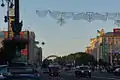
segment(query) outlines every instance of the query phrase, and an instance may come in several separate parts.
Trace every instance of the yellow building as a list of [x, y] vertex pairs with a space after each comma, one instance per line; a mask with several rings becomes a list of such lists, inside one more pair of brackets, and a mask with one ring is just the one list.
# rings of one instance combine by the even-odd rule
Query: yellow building
[[90, 45], [87, 47], [86, 48], [85, 52], [91, 54], [92, 54], [93, 49], [94, 50], [96, 42], [97, 39], [95, 38], [91, 38], [90, 41]]
[[120, 51], [120, 29], [118, 28], [114, 29], [113, 28], [113, 32], [110, 32], [104, 33], [104, 29], [100, 29], [102, 30], [98, 31], [97, 30], [98, 34], [97, 38], [92, 38], [90, 41], [90, 46], [86, 48], [86, 52], [88, 52], [88, 53], [93, 55], [97, 60], [102, 59], [105, 61], [111, 63], [112, 65], [114, 61], [115, 63], [117, 59], [118, 63], [120, 59], [115, 55], [119, 55]]

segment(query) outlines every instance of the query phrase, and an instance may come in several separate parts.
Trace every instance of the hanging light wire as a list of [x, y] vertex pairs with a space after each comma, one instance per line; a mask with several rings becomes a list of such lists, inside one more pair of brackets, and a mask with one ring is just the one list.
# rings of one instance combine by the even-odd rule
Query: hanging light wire
[[118, 20], [120, 20], [120, 14], [119, 12], [113, 13], [107, 13], [109, 12], [103, 13], [89, 12], [64, 12], [53, 10], [36, 10], [37, 15], [40, 17], [50, 16], [52, 18], [58, 21], [56, 22], [61, 25], [65, 24], [67, 22], [64, 20], [71, 20], [69, 19], [74, 20], [85, 20], [89, 22], [93, 22], [95, 20], [107, 21], [108, 20], [114, 20], [116, 22], [117, 20], [117, 24], [117, 25], [120, 24], [120, 21], [119, 22]]

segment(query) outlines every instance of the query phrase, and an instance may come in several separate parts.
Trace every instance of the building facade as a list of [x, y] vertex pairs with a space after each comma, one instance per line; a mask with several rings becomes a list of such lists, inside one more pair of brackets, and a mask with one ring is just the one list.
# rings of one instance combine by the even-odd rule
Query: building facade
[[102, 44], [103, 50], [103, 58], [108, 60], [112, 65], [115, 64], [116, 64], [120, 63], [120, 57], [118, 57], [120, 54], [119, 55], [120, 51], [120, 28], [117, 28], [113, 29], [113, 32], [107, 32], [103, 37], [103, 46]]
[[[36, 48], [35, 35], [35, 33], [31, 31], [22, 31], [20, 34], [21, 41], [22, 39], [26, 39], [28, 41], [28, 45], [27, 43], [25, 49], [22, 49], [21, 52], [21, 56], [20, 60], [24, 61], [25, 62], [30, 62], [28, 63], [33, 64], [37, 56], [36, 57], [37, 52], [35, 52]], [[4, 39], [8, 39], [8, 33], [7, 31], [1, 31], [0, 34], [0, 47], [4, 46], [2, 44], [2, 42]], [[9, 35], [10, 35], [10, 39], [12, 39], [13, 35], [13, 32], [9, 32], [11, 33]], [[40, 58], [42, 59], [41, 56]], [[42, 53], [41, 52], [41, 54], [42, 54]]]
[[120, 47], [119, 49], [120, 45], [120, 29], [119, 28], [115, 28], [114, 30], [113, 28], [113, 32], [110, 32], [104, 33], [104, 29], [102, 29], [99, 31], [98, 32], [99, 35], [94, 39], [91, 40], [89, 48], [86, 49], [86, 52], [90, 50], [91, 50], [89, 54], [93, 55], [98, 62], [100, 58], [101, 59], [105, 61], [106, 62], [111, 63], [109, 64], [113, 65], [113, 63], [119, 62], [120, 63], [119, 59], [120, 61], [120, 58], [118, 56], [120, 52]]
[[37, 63], [37, 65], [41, 65], [42, 63], [42, 48], [35, 45], [34, 50], [35, 56], [34, 54], [35, 59], [34, 57], [34, 63]]

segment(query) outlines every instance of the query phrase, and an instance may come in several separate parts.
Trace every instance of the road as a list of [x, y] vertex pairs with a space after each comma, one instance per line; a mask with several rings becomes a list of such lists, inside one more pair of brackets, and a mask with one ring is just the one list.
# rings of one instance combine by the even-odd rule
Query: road
[[103, 73], [98, 72], [94, 72], [92, 73], [92, 77], [90, 78], [85, 77], [87, 78], [81, 78], [79, 79], [75, 77], [74, 72], [61, 72], [60, 74], [60, 78], [51, 78], [47, 75], [49, 74], [41, 74], [41, 80], [120, 80], [120, 77], [116, 76], [113, 75], [113, 74], [105, 72]]

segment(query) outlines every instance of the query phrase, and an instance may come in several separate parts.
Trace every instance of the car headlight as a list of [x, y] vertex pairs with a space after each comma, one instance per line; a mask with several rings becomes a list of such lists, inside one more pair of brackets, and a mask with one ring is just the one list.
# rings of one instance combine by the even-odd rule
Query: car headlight
[[115, 68], [115, 71], [119, 71], [118, 67], [116, 70]]
[[83, 73], [84, 73], [84, 71], [80, 71]]

